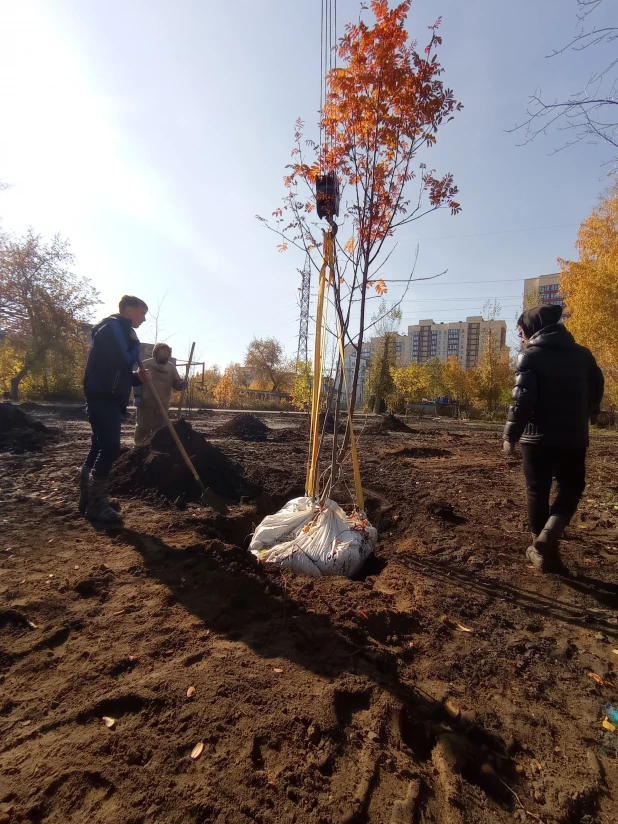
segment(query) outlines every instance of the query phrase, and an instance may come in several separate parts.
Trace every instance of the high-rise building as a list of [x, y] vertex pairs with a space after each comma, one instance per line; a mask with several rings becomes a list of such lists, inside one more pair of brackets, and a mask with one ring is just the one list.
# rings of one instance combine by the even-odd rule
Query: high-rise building
[[[531, 308], [537, 305], [561, 305], [564, 309], [565, 305], [565, 296], [560, 292], [559, 273], [544, 275], [534, 278], [524, 279], [524, 308]], [[563, 313], [563, 318], [567, 317], [567, 313]]]
[[469, 316], [462, 322], [437, 324], [431, 319], [422, 320], [416, 325], [408, 327], [408, 354], [404, 362], [414, 361], [421, 364], [435, 357], [444, 362], [451, 356], [456, 356], [465, 370], [478, 366], [479, 358], [488, 340], [492, 340], [494, 345], [500, 349], [504, 348], [506, 341], [506, 322], [502, 320], [485, 320], [480, 316]]
[[[484, 348], [489, 340], [497, 349], [503, 349], [506, 344], [506, 322], [502, 320], [485, 320], [480, 316], [470, 316], [464, 321], [453, 323], [436, 323], [431, 319], [422, 320], [416, 325], [408, 327], [408, 334], [395, 336], [395, 348], [398, 364], [404, 366], [412, 361], [422, 364], [433, 358], [437, 358], [444, 363], [451, 355], [457, 357], [462, 367], [467, 370], [476, 367]], [[365, 341], [363, 344], [357, 389], [357, 403], [361, 403], [365, 397], [365, 381], [370, 358], [379, 348], [382, 339], [378, 337]], [[348, 389], [351, 389], [356, 350], [349, 344], [345, 349], [345, 367]]]

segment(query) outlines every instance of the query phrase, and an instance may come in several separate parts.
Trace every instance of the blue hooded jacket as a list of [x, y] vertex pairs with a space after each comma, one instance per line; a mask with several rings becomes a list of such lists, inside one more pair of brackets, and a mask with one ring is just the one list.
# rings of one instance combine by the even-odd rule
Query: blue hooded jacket
[[87, 400], [102, 398], [116, 401], [123, 409], [127, 408], [132, 387], [141, 385], [139, 379], [133, 368], [139, 357], [140, 345], [138, 340], [132, 340], [130, 336], [132, 326], [130, 320], [115, 313], [98, 324], [92, 329], [92, 344], [87, 363], [84, 378], [84, 390]]

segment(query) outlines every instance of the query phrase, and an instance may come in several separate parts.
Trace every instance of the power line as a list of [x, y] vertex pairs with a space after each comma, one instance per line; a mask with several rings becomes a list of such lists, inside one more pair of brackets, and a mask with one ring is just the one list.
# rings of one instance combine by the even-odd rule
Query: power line
[[[434, 285], [438, 286], [449, 285], [464, 285], [482, 283], [520, 282], [525, 279], [521, 277], [516, 278], [496, 279], [469, 281], [455, 281], [451, 282], [438, 280], [437, 278], [429, 280], [413, 279], [410, 282], [409, 278], [395, 279], [381, 278], [386, 283], [395, 283], [399, 282], [406, 283], [421, 283], [424, 285]], [[550, 273], [542, 276], [557, 276], [559, 273]]]
[[463, 302], [468, 302], [472, 300], [493, 300], [500, 302], [504, 300], [511, 300], [516, 299], [521, 300], [522, 295], [511, 295], [495, 296], [470, 296], [463, 298], [440, 298], [442, 297], [420, 299], [414, 298], [405, 298], [400, 302], [405, 303], [434, 303]]
[[489, 232], [473, 233], [448, 236], [436, 236], [420, 238], [403, 238], [397, 241], [398, 243], [405, 242], [409, 243], [430, 240], [438, 240], [486, 236], [525, 232], [563, 228], [568, 228], [581, 225], [575, 222], [571, 224], [565, 224], [549, 226], [544, 226], [505, 230], [501, 230]]

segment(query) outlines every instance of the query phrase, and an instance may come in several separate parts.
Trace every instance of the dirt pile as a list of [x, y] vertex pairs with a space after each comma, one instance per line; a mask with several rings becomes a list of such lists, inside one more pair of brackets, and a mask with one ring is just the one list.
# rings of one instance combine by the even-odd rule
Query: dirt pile
[[0, 408], [0, 452], [11, 452], [18, 454], [30, 451], [41, 451], [43, 447], [56, 440], [56, 433], [41, 422], [34, 419], [19, 408], [9, 403], [1, 403]]
[[[327, 434], [334, 434], [335, 421], [334, 416], [331, 412], [327, 413], [322, 411], [319, 416], [319, 429], [320, 433], [324, 432]], [[342, 434], [346, 432], [347, 413], [341, 411], [339, 419], [339, 433]], [[310, 429], [310, 423], [311, 419], [308, 415], [305, 424], [306, 431]]]
[[303, 426], [284, 428], [275, 430], [271, 436], [272, 441], [283, 443], [288, 442], [296, 443], [306, 441], [308, 441], [308, 429]]
[[226, 437], [235, 438], [246, 441], [266, 441], [269, 429], [260, 419], [253, 415], [248, 413], [237, 415], [228, 422], [217, 428], [214, 432], [215, 437]]
[[[184, 461], [168, 429], [164, 428], [154, 433], [138, 446], [123, 454], [114, 465], [111, 487], [115, 494], [153, 494], [180, 503], [199, 501], [200, 491]], [[242, 496], [253, 497], [260, 493], [262, 489], [244, 478], [241, 471], [218, 448], [207, 441], [203, 434], [196, 432], [188, 421], [182, 420], [173, 424], [203, 483], [228, 501], [238, 502]]]
[[383, 417], [379, 420], [370, 424], [365, 428], [364, 432], [371, 434], [387, 434], [391, 432], [400, 432], [412, 434], [416, 432], [394, 415], [390, 414]]

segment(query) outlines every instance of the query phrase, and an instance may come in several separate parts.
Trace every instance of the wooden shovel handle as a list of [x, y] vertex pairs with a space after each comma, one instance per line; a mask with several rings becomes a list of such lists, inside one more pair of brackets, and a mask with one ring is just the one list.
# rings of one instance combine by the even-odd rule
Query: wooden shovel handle
[[153, 384], [150, 376], [147, 370], [145, 370], [142, 361], [138, 358], [138, 367], [146, 374], [146, 381], [162, 416], [180, 452], [182, 457], [193, 476], [200, 486], [204, 486], [176, 431], [162, 402]]

